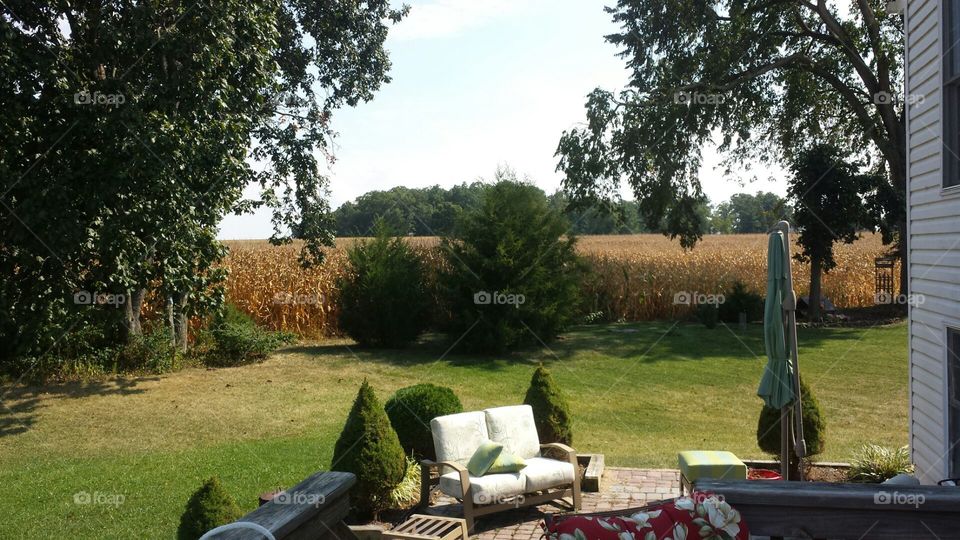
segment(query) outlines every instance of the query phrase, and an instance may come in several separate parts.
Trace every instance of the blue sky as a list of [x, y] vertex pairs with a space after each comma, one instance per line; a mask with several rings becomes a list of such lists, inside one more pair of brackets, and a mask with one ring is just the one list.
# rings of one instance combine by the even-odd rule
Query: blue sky
[[[560, 187], [554, 154], [561, 132], [583, 121], [585, 96], [597, 86], [617, 90], [628, 80], [623, 61], [615, 56], [617, 50], [602, 37], [617, 30], [602, 8], [612, 0], [407, 0], [412, 7], [410, 16], [392, 29], [386, 45], [393, 61], [392, 82], [382, 88], [372, 102], [336, 112], [334, 117], [336, 161], [328, 172], [333, 208], [368, 191], [389, 189], [394, 186], [421, 187], [437, 184], [447, 186], [492, 175], [498, 164], [507, 164], [549, 193]], [[786, 185], [778, 171], [779, 183], [757, 182], [743, 187], [714, 168], [719, 160], [715, 152], [707, 148], [701, 178], [707, 195], [717, 203], [735, 192], [764, 190], [783, 193]], [[271, 232], [268, 214], [227, 217], [221, 225], [220, 238], [268, 238]]]

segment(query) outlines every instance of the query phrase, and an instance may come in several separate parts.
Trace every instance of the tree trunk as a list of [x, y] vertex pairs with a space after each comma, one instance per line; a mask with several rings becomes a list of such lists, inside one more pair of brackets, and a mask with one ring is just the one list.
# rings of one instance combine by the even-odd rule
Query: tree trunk
[[187, 299], [187, 293], [177, 293], [174, 303], [175, 312], [173, 321], [174, 335], [174, 342], [175, 346], [180, 353], [187, 353], [189, 319], [186, 314], [185, 308]]
[[815, 256], [811, 257], [810, 278], [810, 288], [808, 298], [808, 319], [811, 321], [818, 321], [821, 317], [820, 309], [821, 293], [822, 261], [820, 257]]
[[166, 316], [168, 328], [170, 332], [170, 343], [172, 347], [176, 347], [176, 335], [175, 318], [174, 301], [172, 296], [168, 295], [166, 302]]
[[141, 288], [133, 291], [127, 291], [127, 296], [125, 304], [124, 327], [123, 331], [124, 337], [124, 341], [129, 343], [133, 338], [142, 335], [141, 312], [147, 289]]

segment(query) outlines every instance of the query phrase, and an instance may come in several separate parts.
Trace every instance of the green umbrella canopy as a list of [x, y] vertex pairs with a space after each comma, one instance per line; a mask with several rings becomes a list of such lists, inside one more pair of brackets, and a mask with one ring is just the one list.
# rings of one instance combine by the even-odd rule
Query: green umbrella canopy
[[786, 345], [786, 333], [783, 309], [785, 296], [793, 291], [787, 291], [787, 274], [790, 270], [783, 232], [774, 232], [769, 235], [768, 248], [768, 259], [767, 292], [764, 311], [764, 338], [766, 354], [768, 359], [757, 393], [769, 408], [779, 409], [792, 403], [795, 399], [794, 379]]

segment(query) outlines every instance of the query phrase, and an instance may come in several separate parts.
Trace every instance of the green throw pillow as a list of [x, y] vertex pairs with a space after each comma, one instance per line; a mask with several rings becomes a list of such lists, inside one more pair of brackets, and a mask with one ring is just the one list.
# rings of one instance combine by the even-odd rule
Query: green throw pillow
[[493, 464], [487, 471], [487, 474], [514, 473], [518, 472], [523, 469], [526, 465], [525, 461], [521, 458], [506, 451], [502, 451]]
[[467, 469], [471, 475], [476, 477], [483, 476], [494, 463], [501, 453], [503, 449], [502, 445], [492, 441], [488, 441], [481, 444], [470, 459], [467, 465]]

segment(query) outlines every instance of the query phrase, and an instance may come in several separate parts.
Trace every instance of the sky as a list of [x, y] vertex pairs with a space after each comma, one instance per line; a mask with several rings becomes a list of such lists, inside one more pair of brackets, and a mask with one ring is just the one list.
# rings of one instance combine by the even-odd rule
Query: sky
[[[498, 165], [508, 165], [549, 193], [559, 188], [562, 177], [556, 170], [555, 150], [562, 132], [584, 122], [586, 95], [596, 87], [617, 91], [623, 87], [629, 75], [615, 48], [603, 38], [617, 29], [603, 9], [611, 0], [406, 0], [413, 7], [409, 16], [391, 29], [386, 45], [392, 61], [391, 82], [383, 86], [372, 101], [334, 113], [335, 161], [328, 172], [333, 209], [371, 190], [387, 190], [393, 187], [449, 186], [492, 176]], [[744, 186], [716, 169], [721, 157], [707, 147], [700, 176], [703, 189], [714, 204], [738, 192], [772, 191], [782, 195], [787, 187], [782, 171], [759, 168], [758, 177], [776, 177], [776, 182], [757, 181]], [[265, 210], [252, 215], [226, 217], [220, 226], [221, 239], [266, 238], [271, 234], [269, 214]], [[253, 187], [247, 196], [257, 195]]]

